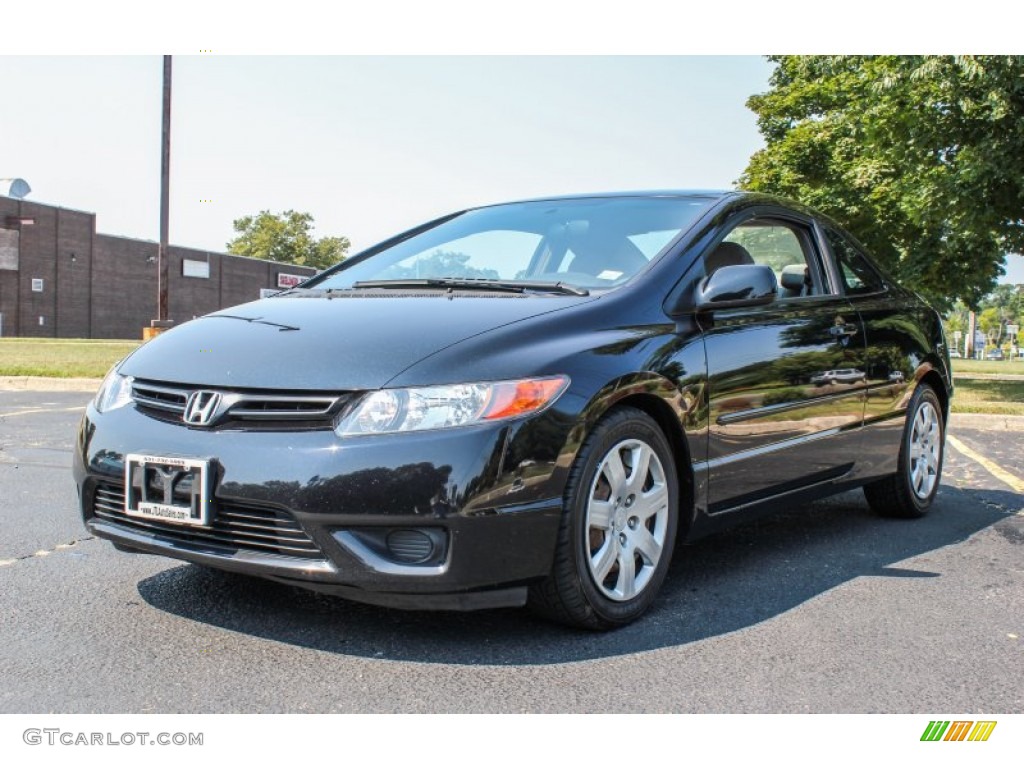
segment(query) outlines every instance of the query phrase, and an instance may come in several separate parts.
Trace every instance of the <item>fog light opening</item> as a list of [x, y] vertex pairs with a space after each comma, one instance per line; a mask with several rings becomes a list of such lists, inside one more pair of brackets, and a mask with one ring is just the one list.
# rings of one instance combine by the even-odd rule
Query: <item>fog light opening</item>
[[449, 546], [449, 533], [444, 527], [363, 527], [338, 530], [333, 535], [336, 540], [370, 567], [383, 572], [424, 573], [438, 568], [445, 569]]
[[421, 530], [411, 529], [397, 529], [389, 532], [386, 537], [385, 542], [389, 554], [397, 561], [411, 563], [422, 563], [434, 558], [436, 548], [434, 540]]

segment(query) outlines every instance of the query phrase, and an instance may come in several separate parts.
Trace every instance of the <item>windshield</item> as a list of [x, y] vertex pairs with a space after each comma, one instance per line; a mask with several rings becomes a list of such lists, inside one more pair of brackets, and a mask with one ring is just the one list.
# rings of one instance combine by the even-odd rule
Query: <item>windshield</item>
[[589, 289], [611, 288], [626, 282], [645, 267], [710, 204], [711, 198], [677, 197], [619, 197], [527, 202], [476, 209], [460, 214], [406, 240], [366, 258], [358, 258], [342, 265], [338, 271], [312, 282], [309, 287], [336, 289], [350, 288], [357, 283], [447, 278], [544, 284], [561, 283]]

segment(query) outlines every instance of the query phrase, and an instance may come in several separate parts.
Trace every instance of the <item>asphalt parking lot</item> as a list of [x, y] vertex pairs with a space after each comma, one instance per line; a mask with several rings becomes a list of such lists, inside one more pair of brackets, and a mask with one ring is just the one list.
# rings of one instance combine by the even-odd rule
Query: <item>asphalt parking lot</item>
[[941, 491], [931, 515], [917, 522], [874, 518], [859, 492], [805, 505], [679, 550], [655, 609], [640, 622], [607, 635], [568, 631], [514, 609], [467, 614], [407, 613], [376, 608], [156, 557], [124, 554], [89, 536], [80, 521], [69, 467], [76, 428], [88, 396], [82, 392], [0, 392], [0, 712], [827, 712], [1016, 713], [1024, 710], [1024, 484], [1024, 430], [995, 418], [954, 420]]

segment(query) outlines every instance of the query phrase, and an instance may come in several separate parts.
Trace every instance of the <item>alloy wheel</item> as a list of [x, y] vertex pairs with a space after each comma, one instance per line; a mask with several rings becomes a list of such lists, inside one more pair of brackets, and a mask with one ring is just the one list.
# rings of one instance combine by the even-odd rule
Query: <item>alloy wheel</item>
[[928, 401], [922, 401], [915, 415], [909, 441], [909, 461], [907, 467], [911, 489], [918, 498], [925, 499], [929, 497], [936, 483], [940, 461], [941, 441], [941, 433], [938, 414]]
[[654, 450], [643, 440], [629, 439], [618, 443], [601, 460], [590, 489], [585, 522], [586, 552], [590, 574], [602, 594], [615, 601], [627, 601], [639, 595], [651, 580], [663, 553], [669, 516], [669, 493], [663, 466]]

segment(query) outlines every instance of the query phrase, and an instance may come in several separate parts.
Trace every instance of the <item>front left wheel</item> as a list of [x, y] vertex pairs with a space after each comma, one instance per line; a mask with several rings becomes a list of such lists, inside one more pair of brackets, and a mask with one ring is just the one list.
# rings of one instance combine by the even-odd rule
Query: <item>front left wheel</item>
[[530, 606], [544, 616], [567, 625], [592, 629], [608, 629], [632, 622], [650, 607], [665, 577], [673, 553], [678, 515], [678, 478], [671, 448], [656, 422], [644, 412], [629, 406], [611, 412], [598, 423], [581, 448], [566, 485], [565, 506], [552, 571], [546, 579], [530, 589]]

